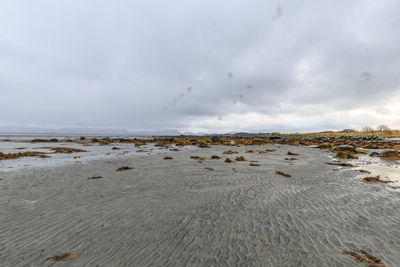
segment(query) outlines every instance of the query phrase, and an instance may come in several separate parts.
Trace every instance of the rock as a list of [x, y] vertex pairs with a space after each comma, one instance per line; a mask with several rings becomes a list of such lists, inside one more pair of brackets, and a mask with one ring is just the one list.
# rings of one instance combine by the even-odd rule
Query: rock
[[212, 136], [211, 139], [212, 142], [214, 143], [218, 143], [222, 142], [220, 138], [216, 136]]
[[278, 140], [283, 138], [280, 136], [269, 136], [268, 139], [273, 140]]
[[373, 152], [368, 155], [371, 157], [380, 157], [380, 153], [377, 152]]

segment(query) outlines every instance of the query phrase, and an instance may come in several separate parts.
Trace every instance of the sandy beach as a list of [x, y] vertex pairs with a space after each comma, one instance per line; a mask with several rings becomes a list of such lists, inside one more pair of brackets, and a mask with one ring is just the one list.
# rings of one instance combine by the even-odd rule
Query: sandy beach
[[[361, 248], [382, 259], [386, 266], [400, 266], [400, 190], [387, 184], [362, 182], [364, 175], [356, 168], [349, 168], [325, 164], [332, 161], [331, 153], [310, 147], [273, 144], [265, 146], [216, 146], [183, 151], [136, 155], [70, 163], [58, 166], [39, 166], [15, 170], [0, 170], [0, 266], [369, 266], [365, 262], [359, 263], [350, 255], [343, 254], [343, 250], [357, 250]], [[52, 257], [66, 252], [82, 254], [74, 259], [57, 262]], [[133, 167], [129, 170], [116, 172], [122, 166]], [[221, 154], [228, 150], [238, 151], [238, 154]], [[275, 171], [286, 173], [292, 177], [279, 176]], [[246, 161], [235, 161], [237, 156], [244, 156]], [[190, 156], [205, 157], [200, 162]], [[218, 155], [221, 159], [210, 159], [212, 155]], [[226, 158], [232, 159], [233, 163], [225, 163]], [[299, 155], [287, 156], [288, 151]], [[284, 160], [288, 157], [296, 158], [296, 160]], [[256, 153], [244, 153], [250, 149]], [[275, 150], [264, 153], [256, 151]], [[173, 157], [166, 161], [165, 156]]]
[[0, 1], [0, 189], [0, 267], [84, 266], [89, 267], [219, 267], [271, 267], [400, 267], [400, 49], [396, 46], [400, 41], [400, 1], [217, 1], [213, 0], [191, 1]]

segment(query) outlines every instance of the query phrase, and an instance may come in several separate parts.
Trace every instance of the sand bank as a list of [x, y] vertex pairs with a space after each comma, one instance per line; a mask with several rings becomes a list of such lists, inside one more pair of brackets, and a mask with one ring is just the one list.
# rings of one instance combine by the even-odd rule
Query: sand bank
[[[314, 148], [282, 145], [198, 148], [193, 151], [183, 151], [97, 160], [60, 166], [28, 168], [0, 173], [0, 262], [5, 266], [246, 266], [368, 266], [357, 262], [352, 256], [343, 254], [343, 250], [357, 249], [361, 248], [382, 259], [387, 266], [400, 266], [400, 192], [384, 184], [370, 184], [362, 182], [362, 175], [357, 169], [327, 165], [331, 158], [329, 153]], [[48, 257], [66, 253], [82, 253], [80, 257], [63, 262], [56, 262]], [[121, 166], [134, 167], [128, 171], [115, 172]], [[277, 170], [291, 175], [290, 179], [276, 174]], [[238, 154], [221, 154], [229, 149], [238, 151]], [[243, 155], [247, 161], [235, 161], [235, 157]], [[197, 156], [207, 158], [201, 162], [189, 156]], [[264, 153], [256, 152], [267, 148], [276, 151]], [[297, 156], [287, 156], [288, 151], [301, 154]], [[212, 155], [218, 155], [222, 159], [210, 159]], [[284, 157], [293, 157], [298, 160], [285, 160]], [[256, 153], [243, 153], [250, 148]], [[229, 157], [234, 163], [223, 162]], [[174, 159], [163, 160], [166, 155]], [[87, 179], [99, 176], [103, 177], [98, 179]]]

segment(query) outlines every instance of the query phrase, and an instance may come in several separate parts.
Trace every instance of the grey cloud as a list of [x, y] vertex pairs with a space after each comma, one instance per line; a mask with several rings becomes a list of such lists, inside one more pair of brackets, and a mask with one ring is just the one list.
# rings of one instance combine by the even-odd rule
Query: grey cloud
[[[118, 1], [71, 1], [65, 2], [43, 1], [25, 1], [2, 3], [0, 8], [0, 106], [2, 124], [70, 126], [101, 127], [116, 127], [134, 130], [161, 129], [187, 129], [194, 120], [254, 112], [277, 117], [281, 115], [312, 116], [388, 103], [399, 96], [399, 52], [397, 48], [400, 4], [396, 1], [335, 1], [330, 3], [318, 1], [215, 1]], [[338, 119], [333, 123], [318, 122], [312, 125], [304, 125], [303, 129], [321, 129], [325, 127], [347, 128], [351, 122]], [[286, 122], [269, 128], [287, 130], [295, 129]], [[361, 73], [372, 72], [372, 78], [367, 82], [361, 80]], [[256, 126], [248, 131], [267, 129], [265, 125]], [[189, 92], [185, 91], [188, 86], [193, 89]]]

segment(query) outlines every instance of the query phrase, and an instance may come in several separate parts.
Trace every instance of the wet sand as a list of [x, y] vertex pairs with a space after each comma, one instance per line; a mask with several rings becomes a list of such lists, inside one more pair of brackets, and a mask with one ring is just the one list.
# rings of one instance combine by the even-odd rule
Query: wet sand
[[[400, 191], [385, 184], [362, 183], [363, 175], [355, 168], [344, 168], [324, 164], [331, 161], [330, 153], [315, 148], [283, 145], [238, 147], [217, 146], [210, 148], [198, 148], [194, 151], [182, 151], [107, 159], [49, 167], [37, 167], [5, 172], [0, 170], [0, 261], [2, 266], [258, 266], [369, 266], [364, 263], [357, 263], [352, 256], [343, 254], [343, 250], [356, 250], [361, 248], [382, 259], [386, 266], [400, 266]], [[82, 253], [81, 257], [65, 262], [56, 262], [48, 257], [65, 253]], [[295, 161], [285, 160], [288, 151], [300, 154]], [[248, 160], [224, 163], [226, 157], [233, 159], [242, 155]], [[256, 150], [277, 149], [267, 153], [243, 153], [248, 149]], [[114, 171], [121, 166], [130, 166], [135, 168], [121, 172]], [[202, 164], [189, 156], [207, 157]], [[275, 174], [276, 170], [291, 174], [290, 178]], [[221, 154], [228, 149], [241, 152], [231, 155]], [[210, 160], [213, 154], [221, 156], [219, 160]], [[250, 160], [254, 160], [261, 166], [250, 166]], [[172, 156], [173, 160], [164, 160], [164, 156]], [[103, 176], [99, 179], [87, 179], [93, 176]]]

